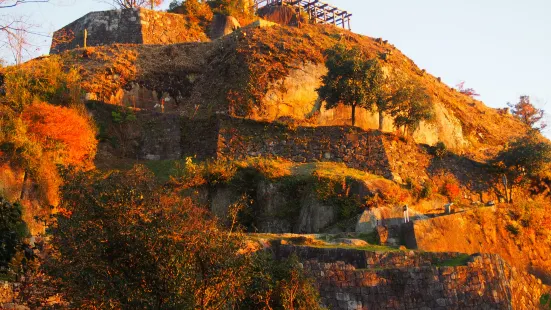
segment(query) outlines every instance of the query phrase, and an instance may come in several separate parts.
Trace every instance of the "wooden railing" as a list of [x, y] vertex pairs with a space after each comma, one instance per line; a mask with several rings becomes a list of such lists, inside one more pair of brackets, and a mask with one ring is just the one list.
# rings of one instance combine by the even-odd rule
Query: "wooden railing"
[[331, 24], [351, 30], [351, 20], [352, 14], [349, 13], [336, 7], [318, 0], [255, 0], [255, 8], [258, 9], [268, 6], [272, 6], [289, 5], [302, 10], [307, 13], [311, 21], [322, 24]]

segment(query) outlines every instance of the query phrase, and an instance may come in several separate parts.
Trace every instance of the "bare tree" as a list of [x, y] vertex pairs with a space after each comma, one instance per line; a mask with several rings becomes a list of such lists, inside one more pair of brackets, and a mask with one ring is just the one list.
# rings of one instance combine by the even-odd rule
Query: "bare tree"
[[[0, 15], [0, 47], [5, 47], [9, 49], [13, 57], [14, 63], [19, 64], [23, 62], [24, 54], [31, 55], [30, 48], [33, 46], [28, 38], [32, 35], [47, 37], [47, 35], [33, 31], [34, 26], [27, 21], [24, 17], [15, 16], [11, 15]], [[0, 0], [0, 9], [4, 9], [13, 8], [20, 5], [32, 3], [46, 3], [51, 0]]]
[[115, 7], [123, 9], [136, 8], [145, 7], [153, 9], [161, 4], [165, 0], [100, 0], [100, 2], [109, 3]]
[[15, 7], [22, 4], [31, 3], [45, 3], [50, 1], [48, 0], [0, 0], [0, 9], [7, 8]]

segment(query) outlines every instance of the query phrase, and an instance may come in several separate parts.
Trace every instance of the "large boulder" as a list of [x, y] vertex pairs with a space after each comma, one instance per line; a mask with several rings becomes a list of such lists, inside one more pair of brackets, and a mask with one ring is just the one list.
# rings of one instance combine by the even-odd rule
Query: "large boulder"
[[269, 21], [282, 25], [291, 26], [298, 26], [299, 22], [303, 22], [303, 18], [297, 13], [295, 8], [290, 6], [266, 6], [258, 10], [258, 16]]
[[211, 39], [216, 39], [224, 36], [230, 34], [241, 27], [237, 19], [231, 16], [227, 16], [219, 14], [215, 14], [213, 20], [211, 24], [210, 31], [209, 35]]

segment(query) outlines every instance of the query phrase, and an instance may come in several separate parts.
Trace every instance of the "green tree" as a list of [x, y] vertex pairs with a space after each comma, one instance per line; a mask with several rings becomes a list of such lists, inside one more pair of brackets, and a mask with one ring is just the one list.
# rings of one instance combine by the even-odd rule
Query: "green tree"
[[500, 191], [508, 203], [513, 203], [513, 191], [517, 186], [525, 184], [530, 181], [539, 177], [548, 170], [551, 162], [551, 145], [547, 142], [539, 140], [536, 135], [529, 135], [511, 143], [494, 158], [491, 163], [498, 178], [497, 184], [501, 183], [503, 190]]
[[12, 259], [20, 249], [22, 239], [27, 236], [27, 230], [25, 222], [22, 219], [22, 208], [20, 204], [16, 203], [12, 204], [0, 196], [0, 267], [7, 268]]
[[342, 104], [350, 106], [352, 110], [352, 126], [355, 126], [356, 114], [356, 108], [372, 109], [380, 96], [384, 82], [384, 75], [377, 60], [372, 60], [364, 61], [365, 57], [359, 49], [355, 48], [348, 48], [342, 44], [339, 44], [326, 51], [326, 65], [328, 69], [328, 73], [322, 78], [322, 86], [317, 90], [320, 98], [326, 102], [326, 108], [330, 109]]
[[397, 91], [392, 96], [392, 105], [389, 112], [394, 119], [394, 125], [398, 128], [402, 127], [405, 135], [413, 134], [418, 128], [422, 120], [423, 121], [432, 121], [434, 118], [434, 112], [433, 103], [425, 88], [422, 87], [419, 82], [412, 80], [407, 80], [398, 83]]
[[253, 21], [255, 15], [253, 1], [249, 0], [208, 0], [207, 3], [212, 7], [214, 12], [217, 13], [237, 18], [241, 25], [246, 25]]
[[294, 255], [286, 259], [277, 260], [267, 252], [262, 252], [257, 254], [253, 265], [254, 275], [246, 293], [247, 298], [240, 304], [239, 309], [322, 309], [320, 306], [319, 293], [314, 287], [311, 279], [305, 276], [299, 264], [298, 258]]

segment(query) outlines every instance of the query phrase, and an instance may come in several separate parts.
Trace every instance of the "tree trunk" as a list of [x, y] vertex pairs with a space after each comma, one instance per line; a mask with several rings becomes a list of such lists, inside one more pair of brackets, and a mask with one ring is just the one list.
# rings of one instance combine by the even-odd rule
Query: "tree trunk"
[[27, 170], [24, 170], [24, 174], [22, 186], [20, 196], [20, 200], [23, 200], [25, 195], [26, 189], [26, 185], [28, 178], [28, 174]]
[[382, 131], [383, 131], [384, 120], [383, 111], [381, 110], [380, 109], [378, 113], [379, 115], [379, 130]]
[[355, 126], [356, 110], [356, 105], [352, 105], [352, 126]]

